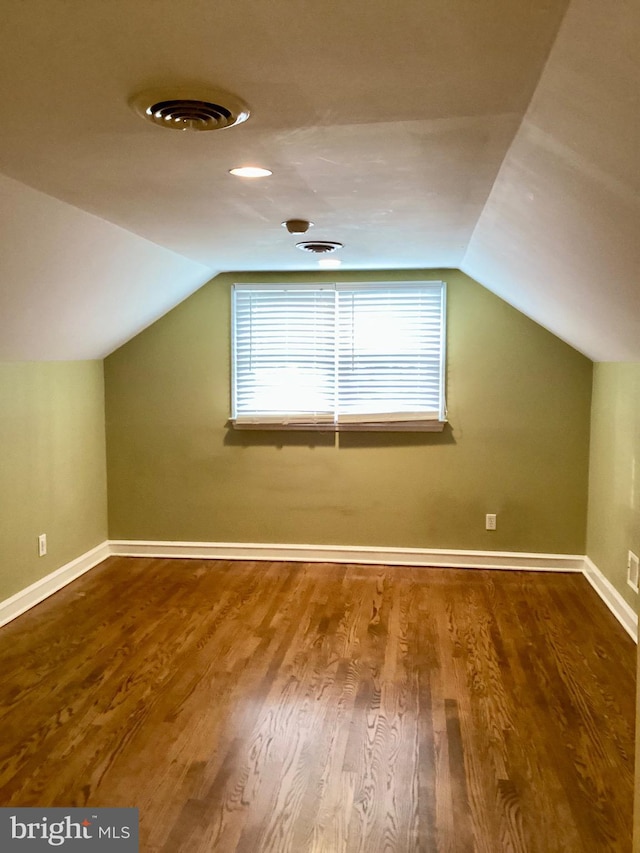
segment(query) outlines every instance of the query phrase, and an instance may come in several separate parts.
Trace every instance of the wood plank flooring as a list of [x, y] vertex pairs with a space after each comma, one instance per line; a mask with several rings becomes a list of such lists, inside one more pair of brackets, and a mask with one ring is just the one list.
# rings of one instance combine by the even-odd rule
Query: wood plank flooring
[[135, 806], [140, 808], [141, 850], [145, 853], [476, 853], [602, 853], [631, 851], [634, 720], [635, 647], [581, 575], [274, 563], [113, 558], [0, 631], [0, 805]]

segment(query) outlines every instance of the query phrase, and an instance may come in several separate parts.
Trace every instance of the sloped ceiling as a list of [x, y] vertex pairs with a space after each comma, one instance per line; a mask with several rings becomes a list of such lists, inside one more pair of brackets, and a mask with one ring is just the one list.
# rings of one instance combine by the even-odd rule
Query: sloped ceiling
[[0, 175], [0, 226], [2, 238], [0, 257], [0, 360], [25, 360], [88, 359], [104, 356], [186, 297], [210, 277], [208, 269], [113, 225]]
[[[2, 120], [0, 177], [0, 359], [102, 357], [222, 270], [314, 269], [316, 260], [298, 251], [280, 223], [293, 216], [314, 221], [313, 238], [340, 240], [343, 268], [458, 266], [593, 358], [640, 360], [637, 233], [639, 222], [638, 165], [638, 3], [622, 1], [606, 5], [584, 0], [561, 0], [403, 0], [399, 5], [380, 0], [271, 0], [266, 4], [239, 0], [129, 0], [76, 4], [58, 0], [5, 0], [0, 8]], [[247, 124], [207, 134], [170, 132], [144, 123], [128, 106], [129, 96], [146, 87], [189, 82], [214, 85], [242, 96], [253, 110]], [[274, 176], [253, 182], [232, 178], [227, 169], [249, 163], [269, 166]]]
[[607, 4], [591, 0], [573, 0], [525, 118], [506, 156], [496, 182], [481, 215], [461, 266], [465, 271], [595, 360], [640, 361], [640, 4], [635, 0]]

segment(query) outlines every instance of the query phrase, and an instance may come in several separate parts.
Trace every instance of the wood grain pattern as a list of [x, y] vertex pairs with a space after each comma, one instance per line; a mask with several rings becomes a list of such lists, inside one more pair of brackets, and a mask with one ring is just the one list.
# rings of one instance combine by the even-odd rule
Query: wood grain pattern
[[139, 806], [142, 853], [393, 853], [627, 853], [631, 848], [633, 774], [635, 647], [580, 575], [301, 564], [113, 558], [0, 631], [1, 702], [0, 801], [2, 805]]

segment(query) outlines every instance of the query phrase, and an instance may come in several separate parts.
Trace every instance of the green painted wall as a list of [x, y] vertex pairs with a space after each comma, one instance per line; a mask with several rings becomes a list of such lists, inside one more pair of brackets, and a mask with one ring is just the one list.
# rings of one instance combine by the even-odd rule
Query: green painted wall
[[[101, 362], [0, 363], [0, 600], [5, 599], [107, 539], [107, 520], [103, 366]], [[47, 533], [48, 554], [38, 558], [37, 538], [40, 533]]]
[[[631, 606], [637, 610], [638, 596], [626, 583], [628, 550], [640, 555], [640, 363], [596, 363], [594, 367], [592, 406], [588, 515], [587, 544], [586, 553]], [[640, 853], [640, 657], [637, 683], [636, 760], [636, 774], [634, 816], [634, 839], [633, 850]]]
[[[447, 392], [450, 426], [443, 434], [395, 434], [345, 433], [338, 435], [234, 431], [225, 425], [229, 416], [230, 285], [233, 281], [282, 280], [286, 275], [221, 275], [105, 360], [110, 537], [122, 539], [339, 544], [584, 553], [585, 543], [590, 401], [592, 366], [590, 361], [458, 271], [367, 273], [367, 279], [434, 278], [448, 281], [448, 347]], [[498, 513], [498, 531], [484, 531], [484, 513]], [[358, 275], [315, 275], [315, 279], [357, 279]]]
[[[587, 541], [586, 553], [628, 603], [637, 610], [638, 596], [626, 583], [628, 550], [640, 555], [640, 363], [596, 363], [594, 367], [592, 403]], [[640, 853], [640, 661], [639, 657], [636, 710], [636, 772], [634, 814], [634, 853]]]
[[596, 363], [594, 369], [592, 405], [587, 544], [586, 553], [632, 607], [636, 608], [638, 597], [626, 583], [628, 550], [640, 555], [640, 364], [618, 363]]

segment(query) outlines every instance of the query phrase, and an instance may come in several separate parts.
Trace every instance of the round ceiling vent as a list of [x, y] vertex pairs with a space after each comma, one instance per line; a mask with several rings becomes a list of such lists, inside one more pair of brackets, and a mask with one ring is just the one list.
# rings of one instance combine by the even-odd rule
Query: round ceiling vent
[[209, 131], [227, 128], [246, 121], [250, 114], [248, 106], [236, 96], [215, 89], [182, 89], [148, 90], [137, 95], [131, 99], [131, 105], [138, 114], [153, 124], [170, 129], [185, 131]]
[[301, 250], [316, 254], [324, 254], [332, 252], [343, 247], [342, 243], [331, 241], [304, 241], [296, 243], [296, 246]]

